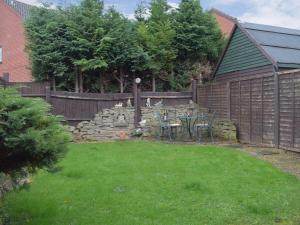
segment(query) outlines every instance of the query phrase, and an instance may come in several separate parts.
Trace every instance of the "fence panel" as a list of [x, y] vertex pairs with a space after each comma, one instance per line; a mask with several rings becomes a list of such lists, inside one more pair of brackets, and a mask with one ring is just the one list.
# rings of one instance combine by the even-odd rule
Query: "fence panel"
[[[300, 71], [278, 72], [279, 81], [278, 90], [279, 96], [277, 97], [275, 89], [276, 88], [274, 75], [269, 74], [264, 76], [251, 78], [243, 78], [239, 80], [229, 81], [221, 81], [208, 85], [198, 86], [198, 103], [202, 106], [207, 108], [211, 111], [216, 111], [219, 117], [225, 117], [229, 118], [236, 124], [240, 140], [244, 142], [260, 144], [275, 145], [275, 138], [278, 132], [279, 140], [279, 145], [281, 148], [288, 149], [295, 151], [300, 151]], [[278, 120], [276, 119], [275, 110], [277, 99], [279, 103]], [[274, 125], [279, 123], [278, 130]]]
[[263, 80], [264, 79], [260, 78], [258, 79], [254, 79], [250, 81], [251, 83], [250, 98], [251, 96], [250, 109], [251, 107], [250, 116], [250, 126], [251, 130], [250, 137], [251, 142], [259, 143], [263, 143]]
[[263, 84], [262, 105], [262, 143], [270, 145], [274, 145], [274, 139], [275, 119], [275, 103], [274, 98], [275, 94], [274, 89], [274, 78], [273, 76], [263, 77]]
[[197, 95], [198, 97], [197, 103], [207, 108], [212, 112], [215, 112], [217, 117], [222, 118], [226, 118], [228, 115], [229, 110], [228, 108], [228, 104], [229, 98], [228, 100], [227, 84], [225, 83], [214, 83], [207, 85], [199, 86]]
[[300, 149], [300, 89], [300, 72], [295, 72], [293, 73], [285, 73], [279, 76], [280, 96], [280, 116], [279, 127], [280, 145], [282, 148], [295, 149]]
[[161, 101], [162, 101], [163, 105], [169, 106], [174, 105], [189, 104], [189, 103], [192, 99], [192, 92], [142, 92], [141, 95], [141, 106], [146, 106], [147, 97], [151, 99], [151, 105], [153, 105]]
[[250, 134], [251, 130], [250, 123], [251, 101], [251, 94], [250, 92], [251, 88], [251, 84], [250, 80], [245, 80], [240, 82], [241, 96], [240, 94], [241, 102], [240, 100], [241, 114], [239, 134], [240, 139], [247, 142], [250, 142]]
[[46, 87], [50, 87], [50, 83], [48, 82], [27, 82], [17, 83], [11, 82], [10, 81], [9, 86], [16, 87], [19, 91], [22, 96], [27, 97], [38, 97], [45, 98], [46, 92]]
[[90, 120], [94, 118], [95, 114], [106, 108], [113, 108], [117, 104], [121, 102], [125, 107], [129, 98], [133, 105], [133, 97], [131, 93], [117, 94], [107, 94], [85, 93], [77, 93], [54, 91], [56, 92], [51, 92], [51, 104], [53, 109], [52, 112], [56, 115], [60, 115], [64, 116], [67, 121], [71, 121], [75, 122], [78, 121]]
[[[62, 92], [58, 91], [54, 92], [52, 90], [51, 94], [51, 98], [52, 112], [56, 115], [60, 115], [64, 116], [67, 121], [78, 122], [86, 120], [90, 120], [94, 118], [95, 114], [106, 108], [113, 108], [117, 104], [121, 102], [125, 107], [129, 98], [131, 101], [132, 105], [134, 105], [133, 97], [133, 93], [126, 93], [118, 94], [120, 93], [107, 94], [85, 93], [78, 93]], [[142, 92], [141, 97], [142, 101], [141, 106], [146, 106], [147, 97], [151, 99], [151, 105], [152, 105], [162, 100], [163, 105], [171, 105], [188, 104], [192, 98], [192, 92], [164, 92], [166, 93], [158, 92]]]
[[293, 74], [284, 74], [286, 75], [279, 76], [279, 85], [280, 89], [279, 93], [280, 97], [280, 107], [279, 113], [280, 113], [279, 124], [280, 140], [279, 138], [280, 143], [280, 146], [285, 147], [292, 148], [293, 146], [293, 111], [293, 96], [294, 92], [293, 79]]
[[241, 109], [240, 105], [241, 105], [240, 93], [241, 91], [240, 86], [240, 82], [231, 82], [229, 86], [230, 88], [230, 118], [237, 126], [239, 129], [241, 122]]

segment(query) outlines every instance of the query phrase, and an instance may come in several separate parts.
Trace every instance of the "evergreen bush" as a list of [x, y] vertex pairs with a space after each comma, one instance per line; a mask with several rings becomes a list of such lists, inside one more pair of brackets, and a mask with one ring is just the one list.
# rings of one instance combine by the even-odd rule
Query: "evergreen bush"
[[43, 99], [36, 99], [24, 98], [19, 95], [15, 89], [10, 88], [6, 89], [0, 88], [0, 172], [9, 173], [19, 171], [23, 168], [28, 168], [31, 172], [38, 168], [49, 167], [56, 163], [59, 159], [65, 155], [70, 137], [60, 122], [60, 118], [50, 114], [50, 107]]

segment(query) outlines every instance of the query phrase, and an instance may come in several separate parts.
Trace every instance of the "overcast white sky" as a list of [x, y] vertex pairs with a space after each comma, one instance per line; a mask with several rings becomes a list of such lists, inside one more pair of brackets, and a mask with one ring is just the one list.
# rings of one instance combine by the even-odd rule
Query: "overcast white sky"
[[272, 25], [279, 26], [287, 27], [296, 28], [300, 29], [300, 0], [213, 0], [209, 5], [222, 9], [222, 8], [226, 9], [226, 12], [230, 11], [229, 12], [243, 21], [250, 22]]
[[[201, 0], [201, 4], [205, 9], [209, 9], [213, 7], [217, 8], [220, 10], [245, 22], [251, 22], [264, 24], [271, 25], [280, 26], [300, 29], [300, 0]], [[135, 8], [137, 4], [140, 0], [105, 0], [105, 4], [114, 5], [119, 10], [128, 15], [132, 15]], [[61, 4], [65, 3], [69, 4], [78, 2], [80, 0], [47, 0], [52, 2], [55, 4]], [[30, 4], [37, 4], [38, 0], [19, 0]], [[175, 6], [181, 1], [179, 0], [169, 0], [169, 3]]]

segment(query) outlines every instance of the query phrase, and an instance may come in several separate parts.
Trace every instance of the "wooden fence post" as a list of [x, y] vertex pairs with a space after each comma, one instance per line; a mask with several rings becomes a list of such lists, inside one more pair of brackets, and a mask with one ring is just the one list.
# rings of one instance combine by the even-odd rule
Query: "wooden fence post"
[[250, 95], [249, 98], [250, 98], [249, 103], [250, 110], [249, 115], [249, 119], [250, 121], [249, 126], [250, 124], [249, 129], [250, 130], [249, 135], [250, 143], [252, 143], [252, 137], [253, 125], [252, 110], [253, 106], [252, 105], [252, 81], [254, 80], [250, 79], [252, 80], [249, 80], [250, 93], [248, 94]]
[[49, 103], [51, 103], [51, 87], [50, 86], [46, 86], [45, 89], [45, 100]]
[[293, 117], [292, 120], [293, 118], [292, 129], [292, 148], [295, 148], [295, 141], [296, 125], [296, 98], [295, 91], [296, 93], [295, 81], [296, 77], [294, 72], [292, 75], [292, 99], [293, 97], [292, 102], [292, 112]]
[[136, 128], [139, 126], [139, 122], [141, 121], [141, 91], [139, 85], [137, 84], [135, 79], [134, 78], [133, 89], [134, 105], [135, 112], [134, 117], [134, 124]]
[[194, 103], [198, 103], [197, 94], [197, 80], [193, 79], [192, 82], [192, 100]]
[[275, 109], [274, 126], [274, 139], [275, 147], [278, 148], [279, 148], [280, 144], [280, 89], [279, 80], [279, 76], [277, 72], [274, 72], [274, 103]]

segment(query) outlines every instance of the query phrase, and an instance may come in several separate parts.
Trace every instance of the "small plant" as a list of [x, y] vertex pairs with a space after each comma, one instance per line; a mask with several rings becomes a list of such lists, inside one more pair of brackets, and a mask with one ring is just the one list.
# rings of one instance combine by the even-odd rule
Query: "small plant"
[[69, 135], [62, 126], [59, 118], [50, 114], [50, 106], [44, 101], [40, 99], [34, 99], [24, 98], [19, 95], [15, 89], [7, 88], [9, 89], [0, 89], [0, 172], [10, 173], [19, 171], [23, 168], [28, 168], [28, 170], [33, 171], [38, 168], [49, 167], [53, 165], [60, 158], [64, 156], [70, 139]]

